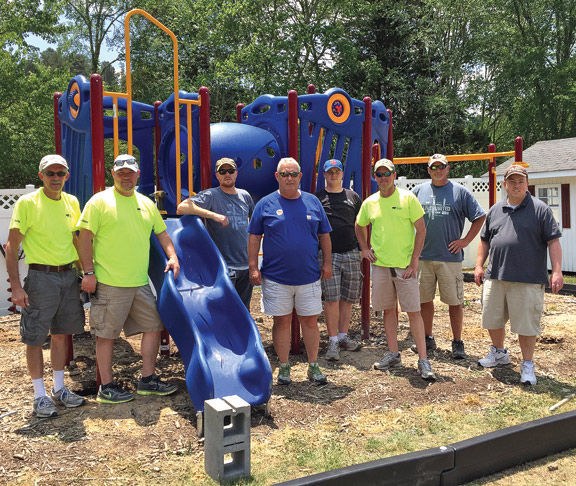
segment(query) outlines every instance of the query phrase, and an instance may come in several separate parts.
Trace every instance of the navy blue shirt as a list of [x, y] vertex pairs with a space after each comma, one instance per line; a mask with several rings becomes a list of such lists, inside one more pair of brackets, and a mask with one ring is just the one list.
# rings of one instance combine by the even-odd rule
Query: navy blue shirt
[[304, 285], [320, 280], [320, 268], [318, 258], [319, 234], [330, 233], [331, 228], [325, 212], [319, 200], [311, 194], [301, 191], [301, 196], [296, 199], [288, 199], [281, 196], [277, 190], [275, 192], [261, 199], [256, 205], [248, 230], [250, 234], [263, 235], [263, 256], [261, 272], [264, 277], [275, 282], [286, 285]]
[[489, 243], [489, 264], [484, 277], [491, 279], [513, 282], [544, 284], [548, 284], [547, 253], [548, 242], [561, 236], [561, 231], [550, 208], [543, 202], [527, 193], [523, 201], [513, 209], [506, 201], [497, 202], [489, 211], [481, 235], [481, 239]]

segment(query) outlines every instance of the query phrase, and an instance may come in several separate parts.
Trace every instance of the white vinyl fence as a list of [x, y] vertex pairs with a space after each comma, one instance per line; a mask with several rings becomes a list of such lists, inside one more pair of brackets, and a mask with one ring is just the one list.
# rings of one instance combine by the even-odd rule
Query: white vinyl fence
[[[23, 189], [0, 189], [0, 241], [2, 257], [2, 261], [0, 264], [0, 315], [6, 315], [11, 313], [10, 308], [12, 304], [8, 299], [10, 298], [9, 285], [5, 259], [5, 247], [8, 237], [10, 220], [12, 215], [13, 207], [20, 196], [35, 190], [34, 185], [28, 185]], [[27, 267], [24, 263], [23, 255], [19, 262], [19, 267], [21, 279], [27, 274]]]

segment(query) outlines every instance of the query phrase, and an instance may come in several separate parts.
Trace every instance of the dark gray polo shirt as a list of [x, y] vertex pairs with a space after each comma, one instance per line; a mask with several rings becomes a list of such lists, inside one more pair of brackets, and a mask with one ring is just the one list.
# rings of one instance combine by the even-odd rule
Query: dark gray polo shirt
[[561, 231], [550, 208], [543, 202], [527, 193], [521, 204], [514, 209], [505, 201], [496, 203], [489, 211], [481, 235], [481, 239], [489, 243], [489, 263], [485, 276], [491, 279], [514, 282], [548, 284], [547, 259], [547, 242], [561, 236]]

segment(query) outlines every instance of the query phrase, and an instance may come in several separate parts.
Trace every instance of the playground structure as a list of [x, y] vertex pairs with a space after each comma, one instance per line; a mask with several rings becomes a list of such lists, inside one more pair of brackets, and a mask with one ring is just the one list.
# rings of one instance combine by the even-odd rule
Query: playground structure
[[[237, 123], [210, 124], [208, 88], [202, 87], [197, 94], [179, 90], [177, 40], [172, 32], [144, 11], [135, 9], [125, 17], [126, 59], [126, 93], [104, 92], [101, 75], [93, 74], [89, 81], [81, 74], [71, 80], [65, 93], [54, 94], [55, 149], [69, 161], [72, 173], [65, 190], [76, 195], [83, 206], [92, 194], [105, 189], [104, 140], [113, 139], [115, 157], [119, 152], [119, 140], [126, 141], [128, 154], [138, 149], [141, 170], [138, 191], [154, 198], [165, 215], [169, 234], [175, 242], [183, 270], [178, 278], [163, 273], [164, 256], [153, 236], [149, 273], [158, 296], [159, 313], [180, 351], [185, 365], [188, 390], [197, 411], [203, 410], [205, 400], [235, 393], [252, 405], [267, 403], [271, 393], [272, 374], [256, 325], [236, 294], [226, 271], [225, 263], [197, 217], [175, 218], [177, 204], [192, 194], [215, 184], [213, 169], [217, 160], [225, 156], [234, 159], [238, 167], [237, 186], [246, 189], [257, 200], [277, 188], [274, 175], [279, 158], [289, 156], [298, 160], [302, 168], [302, 189], [311, 192], [323, 187], [322, 162], [329, 158], [341, 159], [344, 165], [344, 186], [355, 189], [364, 199], [377, 189], [371, 174], [372, 162], [383, 154], [392, 160], [392, 115], [380, 101], [352, 99], [343, 89], [334, 88], [318, 94], [312, 84], [302, 96], [292, 89], [287, 96], [262, 95], [246, 106], [237, 105]], [[174, 93], [164, 102], [156, 101], [152, 106], [132, 100], [129, 21], [134, 14], [141, 14], [170, 36], [174, 51]], [[490, 186], [495, 188], [494, 157], [511, 156], [514, 152], [496, 152], [492, 145], [489, 153], [464, 156], [448, 156], [448, 161], [490, 159]], [[364, 285], [362, 301], [363, 339], [369, 336], [369, 263], [364, 261]], [[300, 352], [299, 323], [294, 318], [292, 351]], [[423, 163], [428, 157], [395, 159], [395, 163]], [[521, 161], [521, 138], [517, 143], [516, 160]]]

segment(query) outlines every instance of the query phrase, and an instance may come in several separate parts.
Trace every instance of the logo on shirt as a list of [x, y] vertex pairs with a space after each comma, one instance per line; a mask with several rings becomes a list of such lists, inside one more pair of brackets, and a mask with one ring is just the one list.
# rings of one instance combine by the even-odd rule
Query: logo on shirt
[[141, 208], [139, 207], [136, 208], [138, 209], [136, 210], [141, 211]]
[[283, 214], [283, 210], [282, 209], [278, 209], [276, 212], [277, 215], [280, 216]]
[[307, 215], [307, 220], [311, 220], [312, 219], [311, 215]]
[[69, 218], [72, 216], [68, 213], [67, 212], [65, 216], [68, 218]]

